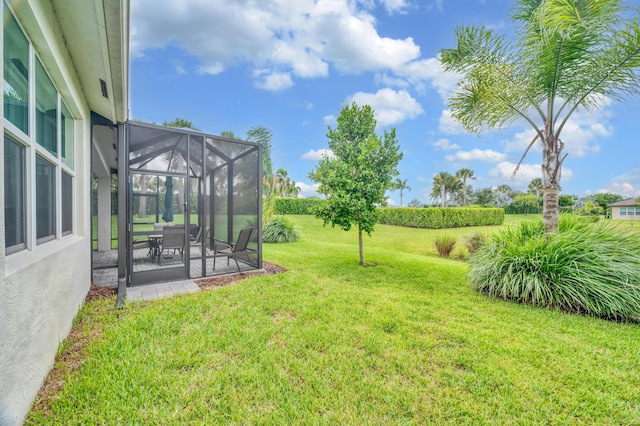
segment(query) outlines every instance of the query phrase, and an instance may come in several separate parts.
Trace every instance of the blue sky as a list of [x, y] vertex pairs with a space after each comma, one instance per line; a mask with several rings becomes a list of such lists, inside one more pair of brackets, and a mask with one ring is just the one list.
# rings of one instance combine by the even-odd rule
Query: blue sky
[[[314, 185], [306, 175], [315, 167], [319, 155], [327, 148], [326, 125], [335, 126], [335, 119], [344, 103], [370, 104], [376, 112], [379, 133], [394, 126], [404, 157], [399, 166], [400, 176], [413, 189], [403, 195], [403, 203], [415, 198], [428, 203], [434, 175], [443, 170], [452, 173], [463, 167], [473, 170], [477, 178], [471, 183], [475, 189], [505, 184], [523, 190], [532, 179], [540, 176], [541, 150], [531, 150], [515, 180], [510, 175], [534, 133], [522, 122], [501, 131], [471, 136], [449, 118], [446, 97], [455, 86], [456, 77], [442, 72], [437, 57], [441, 48], [454, 47], [454, 28], [464, 24], [485, 25], [507, 35], [513, 30], [509, 18], [512, 0], [178, 0], [137, 0], [131, 3], [131, 118], [159, 122], [179, 117], [188, 119], [205, 132], [215, 134], [228, 130], [243, 138], [251, 127], [261, 125], [273, 131], [273, 169], [284, 168], [302, 189], [302, 196], [314, 195]], [[567, 153], [561, 184], [564, 193], [582, 196], [606, 190], [630, 197], [640, 195], [640, 97], [621, 103], [612, 103], [592, 113], [577, 113], [563, 132]], [[399, 192], [392, 192], [390, 203], [399, 205]]]

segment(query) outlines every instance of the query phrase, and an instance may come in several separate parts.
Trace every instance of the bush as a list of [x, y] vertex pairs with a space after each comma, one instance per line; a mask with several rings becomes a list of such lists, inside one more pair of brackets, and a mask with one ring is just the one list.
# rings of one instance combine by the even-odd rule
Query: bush
[[452, 236], [447, 234], [443, 234], [435, 238], [435, 245], [437, 250], [440, 257], [449, 257], [454, 247], [456, 242], [456, 238]]
[[543, 221], [523, 223], [494, 234], [488, 244], [471, 256], [469, 277], [474, 288], [491, 296], [533, 305], [554, 308], [611, 319], [640, 319], [640, 234], [613, 228], [602, 221], [594, 223], [571, 215], [563, 215], [560, 219], [558, 234], [545, 235]]
[[438, 229], [471, 226], [477, 226], [500, 225], [504, 222], [504, 210], [500, 208], [378, 208], [379, 223], [389, 225]]
[[470, 254], [474, 253], [480, 249], [486, 242], [487, 238], [486, 234], [479, 233], [475, 233], [469, 236], [465, 236], [463, 239], [468, 250]]
[[277, 198], [275, 201], [275, 214], [278, 215], [309, 215], [313, 214], [313, 208], [324, 201], [318, 198]]
[[300, 238], [300, 234], [291, 221], [281, 216], [274, 216], [269, 221], [265, 227], [263, 233], [263, 242], [268, 243], [279, 243], [292, 242], [297, 240]]

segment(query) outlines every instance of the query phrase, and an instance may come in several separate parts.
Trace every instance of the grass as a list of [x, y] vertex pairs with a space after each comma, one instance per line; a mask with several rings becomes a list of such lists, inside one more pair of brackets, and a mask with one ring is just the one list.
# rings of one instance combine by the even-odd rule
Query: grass
[[[365, 259], [378, 267], [359, 267], [357, 233], [325, 228], [312, 217], [288, 216], [302, 232], [303, 240], [289, 244], [265, 245], [265, 259], [289, 269], [283, 274], [256, 277], [221, 289], [128, 306], [123, 312], [109, 309], [114, 300], [100, 300], [86, 304], [78, 318], [85, 318], [81, 326], [103, 323], [101, 334], [87, 346], [80, 366], [69, 374], [63, 389], [49, 402], [30, 412], [26, 424], [432, 424], [640, 424], [640, 327], [500, 301], [482, 296], [468, 286], [467, 263], [435, 257], [434, 239], [438, 231], [378, 226], [371, 239], [365, 239]], [[495, 228], [446, 230], [458, 237]]]

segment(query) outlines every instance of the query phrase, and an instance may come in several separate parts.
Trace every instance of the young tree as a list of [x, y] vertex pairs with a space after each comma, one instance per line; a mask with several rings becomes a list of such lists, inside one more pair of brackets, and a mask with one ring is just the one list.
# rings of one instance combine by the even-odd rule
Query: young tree
[[407, 179], [401, 180], [400, 178], [396, 178], [392, 186], [393, 190], [399, 190], [400, 192], [400, 207], [402, 207], [402, 205], [403, 191], [406, 190], [410, 191], [411, 187], [407, 185]]
[[462, 189], [461, 187], [462, 195], [462, 205], [466, 207], [467, 201], [467, 179], [475, 180], [474, 172], [467, 168], [463, 168], [458, 170], [455, 175], [462, 184]]
[[543, 219], [546, 233], [558, 232], [558, 196], [562, 165], [566, 157], [561, 134], [571, 116], [580, 108], [593, 110], [612, 99], [618, 100], [640, 93], [640, 22], [637, 11], [630, 14], [623, 0], [517, 0], [512, 19], [519, 27], [512, 44], [489, 29], [470, 26], [457, 29], [457, 48], [441, 50], [441, 60], [445, 70], [459, 73], [464, 77], [449, 100], [452, 116], [470, 131], [478, 133], [486, 128], [500, 128], [520, 120], [528, 122], [536, 132], [520, 162], [537, 140], [542, 144], [542, 177], [544, 189]]
[[378, 219], [376, 207], [385, 203], [385, 191], [391, 186], [392, 178], [398, 174], [397, 167], [403, 155], [399, 150], [394, 127], [388, 133], [385, 129], [382, 139], [375, 132], [376, 122], [372, 108], [367, 105], [359, 107], [355, 103], [343, 107], [337, 119], [337, 125], [335, 129], [328, 127], [328, 144], [335, 156], [334, 160], [325, 156], [308, 176], [319, 185], [319, 192], [327, 196], [326, 202], [322, 203], [316, 211], [316, 216], [322, 219], [325, 225], [329, 223], [347, 231], [355, 224], [358, 228], [360, 263], [365, 267], [362, 233], [371, 234]]

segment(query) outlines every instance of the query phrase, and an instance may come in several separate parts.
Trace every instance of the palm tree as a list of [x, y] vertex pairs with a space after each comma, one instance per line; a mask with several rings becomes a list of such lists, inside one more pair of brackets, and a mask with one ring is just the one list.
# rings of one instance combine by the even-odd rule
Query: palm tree
[[441, 199], [442, 208], [446, 206], [447, 200], [447, 195], [455, 191], [458, 181], [456, 177], [447, 172], [439, 172], [434, 178], [433, 182], [434, 182], [432, 191], [431, 196], [432, 199], [439, 198]]
[[540, 191], [544, 190], [543, 189], [543, 183], [541, 178], [534, 178], [529, 184], [527, 188], [528, 188], [529, 193], [534, 194], [539, 198], [540, 194]]
[[463, 201], [462, 203], [465, 207], [467, 203], [467, 179], [475, 180], [474, 172], [467, 168], [462, 168], [456, 172], [456, 176], [462, 183], [462, 194]]
[[407, 185], [407, 179], [401, 180], [400, 178], [396, 178], [393, 184], [393, 190], [400, 190], [400, 207], [402, 207], [403, 191], [403, 190], [407, 190], [410, 191], [411, 187]]
[[497, 193], [503, 196], [497, 196], [498, 206], [499, 207], [510, 204], [511, 201], [515, 195], [515, 194], [511, 187], [505, 184], [501, 184], [493, 190]]
[[522, 156], [521, 163], [529, 150], [538, 140], [542, 147], [542, 171], [545, 231], [549, 233], [558, 231], [559, 188], [562, 166], [566, 156], [561, 135], [569, 119], [580, 108], [593, 110], [611, 100], [620, 100], [640, 92], [640, 24], [638, 11], [631, 12], [623, 0], [578, 0], [568, 1], [546, 0], [519, 0], [515, 5], [512, 20], [518, 26], [514, 42], [506, 42], [505, 38], [484, 27], [467, 26], [456, 29], [457, 48], [441, 50], [441, 61], [445, 70], [462, 74], [462, 80], [448, 100], [452, 116], [468, 130], [477, 133], [488, 128], [501, 128], [523, 119], [535, 130], [535, 136]]

